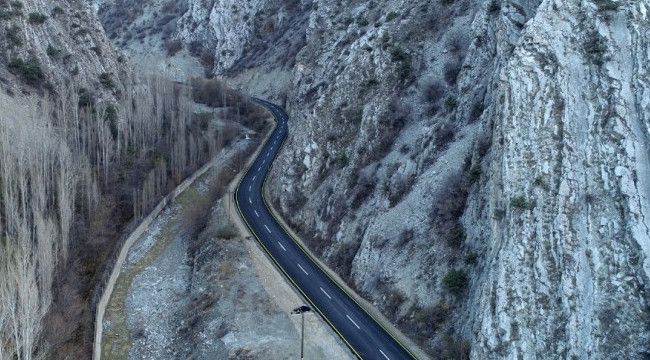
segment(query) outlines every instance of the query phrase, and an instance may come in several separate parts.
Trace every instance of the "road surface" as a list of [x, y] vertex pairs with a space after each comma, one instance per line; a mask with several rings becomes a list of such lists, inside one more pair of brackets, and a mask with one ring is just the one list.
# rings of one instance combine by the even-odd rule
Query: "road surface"
[[402, 346], [319, 267], [286, 232], [269, 211], [263, 198], [262, 191], [265, 179], [272, 163], [288, 133], [288, 116], [279, 106], [262, 100], [257, 100], [274, 114], [277, 125], [252, 165], [242, 179], [235, 193], [235, 199], [239, 210], [251, 231], [279, 268], [299, 290], [310, 303], [311, 307], [321, 315], [344, 340], [357, 357], [364, 359], [393, 360], [415, 358]]

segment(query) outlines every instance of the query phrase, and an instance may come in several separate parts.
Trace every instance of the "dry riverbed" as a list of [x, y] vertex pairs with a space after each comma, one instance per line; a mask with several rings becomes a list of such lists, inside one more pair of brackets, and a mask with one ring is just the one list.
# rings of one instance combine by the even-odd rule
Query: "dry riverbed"
[[[295, 292], [273, 267], [257, 245], [239, 228], [232, 224], [227, 214], [232, 212], [232, 205], [212, 200], [215, 188], [220, 186], [220, 171], [232, 171], [220, 168], [219, 161], [166, 208], [130, 250], [108, 305], [103, 323], [102, 357], [108, 359], [299, 359], [299, 318], [288, 315], [289, 309], [302, 302]], [[312, 314], [306, 317], [307, 332], [306, 359], [342, 359], [351, 358], [350, 352], [318, 316]], [[204, 221], [198, 220], [208, 214]]]

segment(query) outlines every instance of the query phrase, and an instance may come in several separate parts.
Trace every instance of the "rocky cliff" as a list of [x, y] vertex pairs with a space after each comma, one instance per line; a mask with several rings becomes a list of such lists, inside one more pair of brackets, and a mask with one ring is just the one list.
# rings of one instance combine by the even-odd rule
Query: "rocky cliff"
[[648, 277], [650, 273], [650, 235], [648, 231], [648, 36], [647, 1], [470, 0], [410, 1], [399, 0], [286, 2], [260, 0], [247, 2], [189, 0], [170, 37], [200, 58], [209, 73], [227, 76], [251, 92], [284, 103], [293, 120], [289, 139], [275, 166], [271, 187], [275, 202], [312, 249], [362, 295], [372, 302], [429, 352], [453, 357], [470, 351], [472, 358], [644, 358], [650, 346]]

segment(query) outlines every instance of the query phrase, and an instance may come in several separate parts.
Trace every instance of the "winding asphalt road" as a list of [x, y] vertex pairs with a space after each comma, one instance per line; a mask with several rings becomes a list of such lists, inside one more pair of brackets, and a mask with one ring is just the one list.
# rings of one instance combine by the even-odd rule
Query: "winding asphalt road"
[[394, 360], [415, 358], [367, 313], [317, 265], [287, 233], [275, 219], [267, 207], [262, 194], [263, 185], [271, 165], [288, 133], [288, 116], [280, 107], [267, 101], [257, 100], [274, 114], [277, 125], [252, 165], [242, 179], [235, 193], [235, 199], [239, 210], [251, 231], [279, 268], [294, 284], [311, 304], [342, 338], [357, 356], [364, 359]]

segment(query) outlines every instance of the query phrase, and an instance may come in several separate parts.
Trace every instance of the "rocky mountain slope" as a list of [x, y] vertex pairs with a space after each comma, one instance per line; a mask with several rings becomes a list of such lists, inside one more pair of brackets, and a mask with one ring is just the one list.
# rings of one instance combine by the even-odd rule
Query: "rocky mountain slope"
[[238, 136], [244, 136], [239, 126], [210, 127], [207, 120], [217, 111], [246, 125], [254, 122], [254, 106], [247, 106], [247, 99], [213, 81], [193, 81], [188, 87], [159, 76], [143, 77], [125, 57], [118, 54], [108, 39], [93, 7], [86, 1], [50, 2], [46, 1], [4, 1], [0, 6], [0, 359], [51, 359], [90, 358], [94, 329], [93, 318], [95, 301], [102, 292], [105, 270], [111, 268], [112, 254], [121, 245], [120, 235], [135, 225], [167, 192]]
[[[472, 358], [645, 358], [650, 352], [649, 306], [650, 240], [648, 217], [648, 113], [648, 1], [580, 0], [462, 0], [254, 1], [249, 2], [186, 0], [186, 9], [173, 17], [167, 37], [140, 44], [194, 54], [211, 74], [225, 75], [253, 93], [284, 103], [293, 120], [290, 137], [275, 167], [271, 184], [276, 204], [312, 248], [353, 287], [431, 353], [454, 357], [469, 351]], [[100, 15], [110, 13], [111, 2], [104, 2]], [[165, 5], [150, 2], [151, 10]]]

